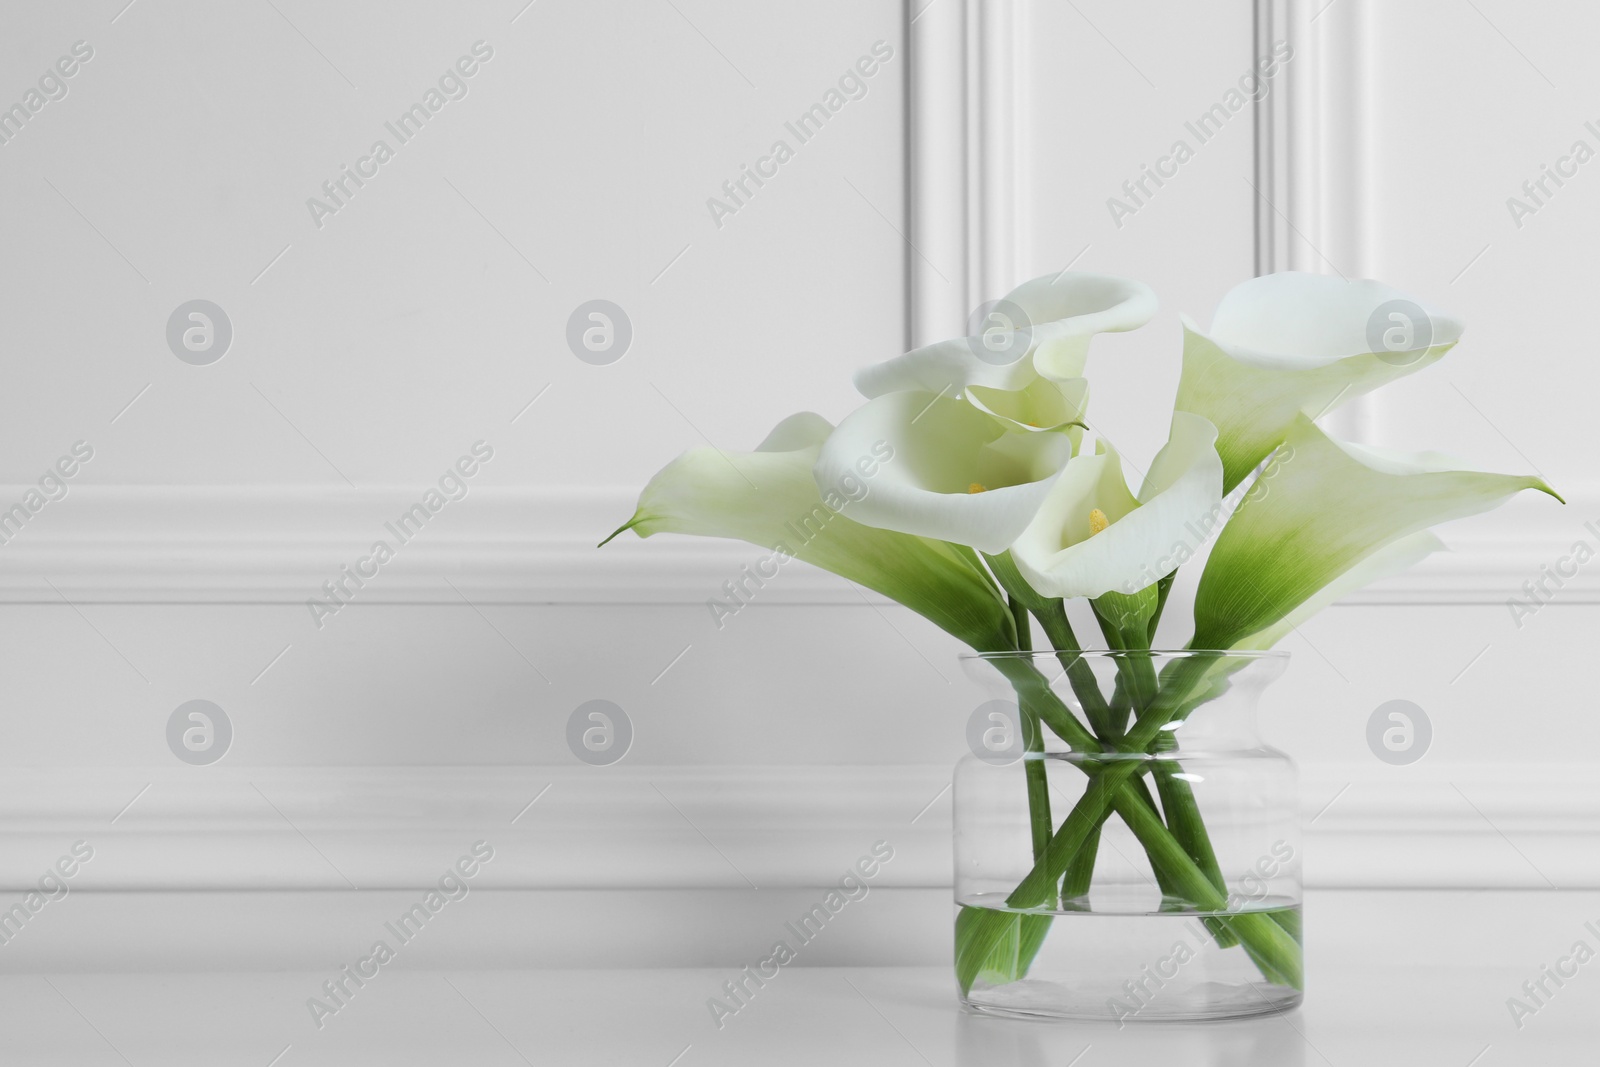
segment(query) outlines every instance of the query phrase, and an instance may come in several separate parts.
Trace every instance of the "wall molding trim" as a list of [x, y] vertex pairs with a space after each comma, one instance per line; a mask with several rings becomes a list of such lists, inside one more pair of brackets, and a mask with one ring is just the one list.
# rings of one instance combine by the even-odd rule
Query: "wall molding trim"
[[[601, 550], [596, 544], [631, 513], [636, 492], [624, 487], [548, 490], [475, 487], [464, 500], [449, 503], [402, 543], [394, 523], [421, 495], [418, 489], [338, 490], [297, 487], [112, 487], [83, 485], [46, 507], [0, 545], [0, 603], [303, 603], [370, 555], [380, 539], [394, 552], [360, 590], [366, 603], [513, 603], [550, 604], [657, 603], [700, 604], [769, 553], [741, 542], [660, 535], [643, 541], [627, 533]], [[1556, 529], [1545, 517], [1535, 529], [1519, 529], [1516, 511], [1480, 517], [1444, 535], [1453, 550], [1344, 601], [1351, 604], [1478, 603], [1501, 605], [1584, 536], [1600, 548], [1600, 536], [1583, 529], [1584, 516], [1600, 520], [1600, 485], [1570, 494], [1569, 530]], [[763, 590], [766, 604], [863, 604], [861, 590], [836, 576], [795, 562]], [[1559, 589], [1562, 601], [1600, 604], [1600, 574], [1581, 570]], [[0, 499], [18, 499], [25, 488], [0, 486]]]
[[[95, 890], [398, 889], [425, 886], [476, 840], [487, 840], [497, 852], [478, 885], [502, 889], [769, 889], [826, 885], [876, 840], [889, 841], [896, 853], [876, 884], [907, 888], [948, 887], [951, 879], [949, 766], [577, 766], [249, 767], [10, 770], [0, 790], [0, 892], [23, 890], [74, 840], [87, 840], [96, 852], [75, 888]], [[1423, 768], [1318, 767], [1300, 786], [1307, 883], [1317, 887], [1600, 887], [1600, 802], [1586, 765], [1449, 766], [1450, 781]]]
[[[41, 510], [18, 531], [0, 526], [0, 603], [303, 603], [370, 555], [375, 541], [384, 540], [395, 553], [360, 590], [366, 603], [508, 603], [555, 604], [660, 603], [700, 604], [769, 553], [741, 542], [660, 535], [643, 541], [627, 533], [601, 550], [596, 544], [632, 512], [636, 491], [623, 487], [549, 490], [476, 486], [465, 499], [449, 503], [402, 543], [394, 524], [421, 496], [417, 488], [354, 490], [304, 487], [148, 486], [115, 487], [83, 485]], [[1582, 526], [1587, 517], [1600, 524], [1600, 486], [1579, 486], [1558, 527], [1545, 515], [1531, 528], [1516, 507], [1475, 519], [1443, 534], [1453, 550], [1345, 600], [1345, 604], [1478, 603], [1501, 605], [1583, 538], [1600, 548], [1600, 536]], [[861, 590], [836, 576], [795, 562], [763, 590], [764, 603], [863, 605]], [[1563, 602], [1600, 603], [1600, 573], [1581, 570], [1559, 588]], [[0, 487], [0, 499], [19, 499], [26, 487]]]
[[1016, 284], [1020, 244], [1026, 239], [1018, 220], [1021, 146], [1015, 128], [1025, 84], [1020, 68], [1026, 6], [1014, 0], [907, 0], [909, 75], [907, 100], [908, 216], [908, 276], [910, 343], [913, 347], [969, 332], [967, 318], [983, 301], [999, 298]]
[[[417, 529], [398, 521], [425, 491], [414, 487], [355, 490], [293, 486], [84, 487], [37, 513], [18, 533], [0, 525], [0, 603], [300, 603], [321, 593], [324, 582], [344, 580], [344, 568], [376, 571], [360, 589], [363, 603], [511, 603], [702, 603], [768, 552], [741, 542], [662, 535], [645, 541], [627, 533], [602, 549], [596, 545], [632, 513], [637, 490], [625, 487], [541, 489], [474, 487], [464, 499], [448, 503]], [[862, 602], [854, 586], [824, 571], [786, 564], [768, 599], [803, 603]], [[378, 566], [373, 548], [380, 540], [392, 549], [392, 558]], [[26, 487], [0, 487], [0, 499], [18, 499]]]
[[1371, 244], [1368, 232], [1371, 198], [1369, 128], [1368, 20], [1365, 0], [1351, 0], [1314, 11], [1313, 6], [1288, 0], [1255, 0], [1255, 53], [1260, 58], [1282, 40], [1294, 49], [1293, 59], [1284, 66], [1284, 85], [1256, 102], [1257, 274], [1289, 270], [1362, 277], [1368, 272]]
[[[1255, 0], [1255, 54], [1264, 57], [1281, 40], [1294, 48], [1293, 58], [1284, 68], [1281, 88], [1255, 103], [1256, 274], [1296, 271], [1358, 279], [1372, 276], [1370, 121], [1369, 23], [1366, 0], [1346, 0], [1338, 4], [1307, 4], [1289, 0]], [[1334, 433], [1349, 440], [1370, 440], [1374, 429], [1371, 398], [1357, 396], [1324, 420]]]

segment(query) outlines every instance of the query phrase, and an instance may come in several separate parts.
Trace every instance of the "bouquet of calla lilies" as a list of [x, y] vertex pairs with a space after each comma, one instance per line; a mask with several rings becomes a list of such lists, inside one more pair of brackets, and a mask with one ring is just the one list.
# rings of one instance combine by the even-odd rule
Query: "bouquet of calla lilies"
[[[1207, 332], [1185, 319], [1182, 372], [1167, 440], [1134, 490], [1116, 450], [1090, 427], [1086, 365], [1095, 334], [1139, 329], [1156, 313], [1156, 296], [1142, 283], [1098, 274], [1064, 273], [1027, 281], [998, 303], [982, 334], [932, 344], [861, 370], [854, 382], [867, 401], [835, 426], [809, 411], [782, 420], [752, 453], [695, 448], [670, 463], [649, 482], [626, 529], [642, 537], [665, 532], [740, 539], [820, 567], [902, 603], [982, 654], [1030, 650], [1034, 620], [1059, 653], [1082, 651], [1063, 605], [1067, 598], [1086, 598], [1110, 649], [1149, 650], [1176, 572], [1192, 558], [1205, 557], [1195, 592], [1192, 654], [1145, 681], [1130, 675], [1135, 718], [1126, 730], [1079, 718], [1025, 658], [993, 660], [1015, 686], [1026, 722], [1042, 723], [1075, 752], [1143, 753], [1162, 742], [1162, 730], [1226, 682], [1224, 652], [1267, 649], [1310, 615], [1364, 584], [1406, 567], [1442, 546], [1429, 526], [1493, 508], [1524, 488], [1557, 494], [1539, 478], [1460, 468], [1436, 453], [1404, 454], [1333, 439], [1313, 421], [1351, 399], [1438, 361], [1459, 339], [1462, 323], [1375, 282], [1284, 272], [1247, 281], [1225, 295]], [[1220, 882], [1197, 812], [1168, 811], [1166, 822], [1137, 799], [1134, 762], [1105, 762], [1066, 821], [1043, 827], [1033, 871], [1007, 900], [1014, 909], [1054, 907], [1064, 874], [1113, 811], [1138, 835], [1166, 892], [1201, 906], [1221, 905]], [[1002, 981], [1026, 972], [1031, 917], [973, 910], [957, 921], [957, 972], [965, 990], [978, 977]], [[1298, 943], [1268, 916], [1242, 916], [1228, 927], [1270, 981], [1300, 986]]]

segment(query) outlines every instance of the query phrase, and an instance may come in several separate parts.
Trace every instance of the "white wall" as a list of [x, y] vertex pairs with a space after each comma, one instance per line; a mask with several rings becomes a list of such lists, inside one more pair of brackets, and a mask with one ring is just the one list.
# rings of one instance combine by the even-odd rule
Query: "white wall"
[[[905, 65], [897, 3], [822, 3], [787, 12], [768, 6], [618, 2], [533, 6], [500, 3], [347, 5], [337, 10], [291, 0], [278, 5], [165, 4], [131, 8], [37, 5], [7, 12], [5, 100], [9, 103], [80, 38], [94, 49], [62, 100], [48, 104], [0, 154], [9, 382], [0, 461], [6, 480], [29, 481], [79, 436], [96, 443], [95, 484], [344, 485], [422, 485], [479, 436], [505, 442], [493, 478], [521, 488], [635, 484], [702, 433], [733, 445], [758, 441], [783, 407], [839, 407], [848, 400], [848, 370], [903, 346], [903, 242], [889, 221], [903, 216], [902, 123]], [[168, 313], [196, 296], [220, 303], [236, 326], [232, 352], [209, 369], [180, 364], [163, 343]], [[635, 344], [620, 364], [592, 368], [566, 350], [568, 313], [596, 296], [618, 302], [634, 321]], [[896, 54], [813, 142], [803, 145], [783, 130], [880, 39]], [[480, 39], [494, 54], [412, 142], [401, 144], [384, 129]], [[705, 200], [783, 137], [797, 153], [738, 215], [714, 225]], [[338, 214], [314, 224], [305, 201], [382, 136], [396, 153]], [[548, 384], [537, 418], [509, 419]], [[152, 388], [114, 427], [107, 423], [147, 382]]]
[[[880, 836], [897, 844], [890, 884], [936, 887], [949, 879], [947, 774], [978, 691], [960, 674], [954, 644], [920, 620], [822, 574], [789, 573], [719, 632], [703, 604], [756, 550], [658, 539], [591, 546], [627, 516], [636, 487], [674, 453], [703, 441], [745, 448], [790, 410], [848, 411], [848, 373], [1021, 278], [1073, 265], [1148, 279], [1164, 303], [1149, 329], [1096, 342], [1096, 417], [1138, 463], [1158, 447], [1176, 378], [1180, 311], [1198, 319], [1256, 264], [1256, 141], [1244, 112], [1119, 228], [1105, 204], [1252, 63], [1252, 7], [1241, 0], [1136, 11], [1105, 2], [930, 7], [910, 31], [899, 4], [674, 4], [421, 5], [395, 10], [148, 4], [14, 12], [1, 44], [6, 101], [80, 38], [96, 55], [0, 155], [7, 386], [0, 411], [5, 503], [81, 437], [97, 451], [70, 491], [0, 550], [0, 628], [9, 669], [0, 876], [20, 886], [75, 836], [105, 842], [95, 886], [414, 885], [477, 836], [505, 842], [494, 884], [532, 887], [817, 885]], [[1465, 551], [1305, 626], [1267, 719], [1270, 736], [1302, 761], [1312, 828], [1307, 873], [1320, 884], [1595, 884], [1596, 799], [1582, 772], [1596, 728], [1570, 678], [1594, 631], [1594, 584], [1583, 577], [1518, 631], [1503, 602], [1589, 518], [1580, 336], [1583, 177], [1517, 232], [1500, 201], [1582, 125], [1475, 14], [1343, 0], [1315, 32], [1365, 41], [1377, 76], [1364, 110], [1320, 121], [1369, 133], [1361, 232], [1339, 238], [1368, 272], [1465, 311], [1472, 329], [1458, 352], [1361, 417], [1377, 440], [1443, 445], [1513, 470], [1529, 455], [1576, 505], [1528, 502], [1457, 537]], [[447, 509], [349, 606], [318, 630], [303, 602], [480, 437], [497, 450], [466, 500]], [[318, 231], [303, 200], [479, 38], [496, 52], [457, 100]], [[881, 38], [896, 56], [740, 213], [715, 227], [704, 202]], [[1394, 696], [1418, 701], [1435, 721], [1434, 751], [1411, 768], [1382, 765], [1364, 747], [1367, 715]], [[600, 295], [628, 309], [637, 337], [619, 364], [590, 367], [567, 351], [562, 331], [574, 305]], [[222, 304], [238, 331], [230, 354], [208, 368], [181, 364], [164, 346], [166, 316], [194, 296]], [[230, 754], [211, 768], [181, 765], [165, 747], [167, 716], [197, 696], [225, 707], [237, 731]], [[589, 769], [565, 748], [567, 715], [594, 697], [623, 705], [637, 733], [624, 763]], [[909, 107], [960, 165], [907, 174], [907, 79], [959, 108]], [[1584, 69], [1553, 36], [1519, 43], [1576, 99]], [[1340, 51], [1308, 41], [1288, 74], [1338, 84]], [[1409, 28], [1447, 23], [1462, 45], [1394, 55]], [[970, 171], [970, 151], [990, 143], [1010, 148]], [[979, 224], [1005, 203], [1016, 232]]]

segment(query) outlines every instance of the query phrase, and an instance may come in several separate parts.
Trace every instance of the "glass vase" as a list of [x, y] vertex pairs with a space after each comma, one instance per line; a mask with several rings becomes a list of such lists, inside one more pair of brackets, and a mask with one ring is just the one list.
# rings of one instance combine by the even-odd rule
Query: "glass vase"
[[968, 1009], [1000, 1015], [1107, 1019], [1116, 1022], [1219, 1019], [1286, 1010], [1302, 1000], [1301, 890], [1296, 771], [1288, 756], [1262, 743], [1255, 725], [1260, 694], [1285, 667], [1287, 653], [1092, 651], [989, 654], [965, 657], [965, 668], [988, 692], [968, 725], [969, 754], [958, 763], [953, 780], [957, 979]]

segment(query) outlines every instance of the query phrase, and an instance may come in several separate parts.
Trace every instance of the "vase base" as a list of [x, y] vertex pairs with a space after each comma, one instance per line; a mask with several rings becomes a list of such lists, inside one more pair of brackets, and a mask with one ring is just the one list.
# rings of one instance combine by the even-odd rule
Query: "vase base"
[[1130, 1023], [1191, 1022], [1221, 1021], [1289, 1011], [1299, 1006], [1304, 996], [1300, 990], [1262, 983], [1239, 985], [1204, 985], [1185, 990], [1182, 996], [1158, 997], [1142, 1002], [1136, 997], [1108, 997], [1102, 993], [1097, 1001], [1087, 990], [1068, 988], [1059, 983], [1026, 979], [987, 990], [976, 990], [961, 998], [964, 1010], [974, 1014], [1014, 1019], [1113, 1022], [1120, 1026]]
[[[1156, 1020], [1189, 1021], [1236, 1018], [1290, 1010], [1301, 1002], [1300, 905], [1272, 898], [1252, 902], [1236, 911], [1195, 911], [1151, 901], [1140, 903], [1126, 893], [1102, 893], [1098, 900], [1053, 913], [1008, 911], [979, 896], [964, 902], [957, 924], [958, 959], [963, 931], [973, 929], [974, 917], [1004, 929], [962, 1000], [969, 1009], [986, 1014], [1125, 1022]], [[1248, 934], [1252, 944], [1241, 943], [1240, 934]]]

